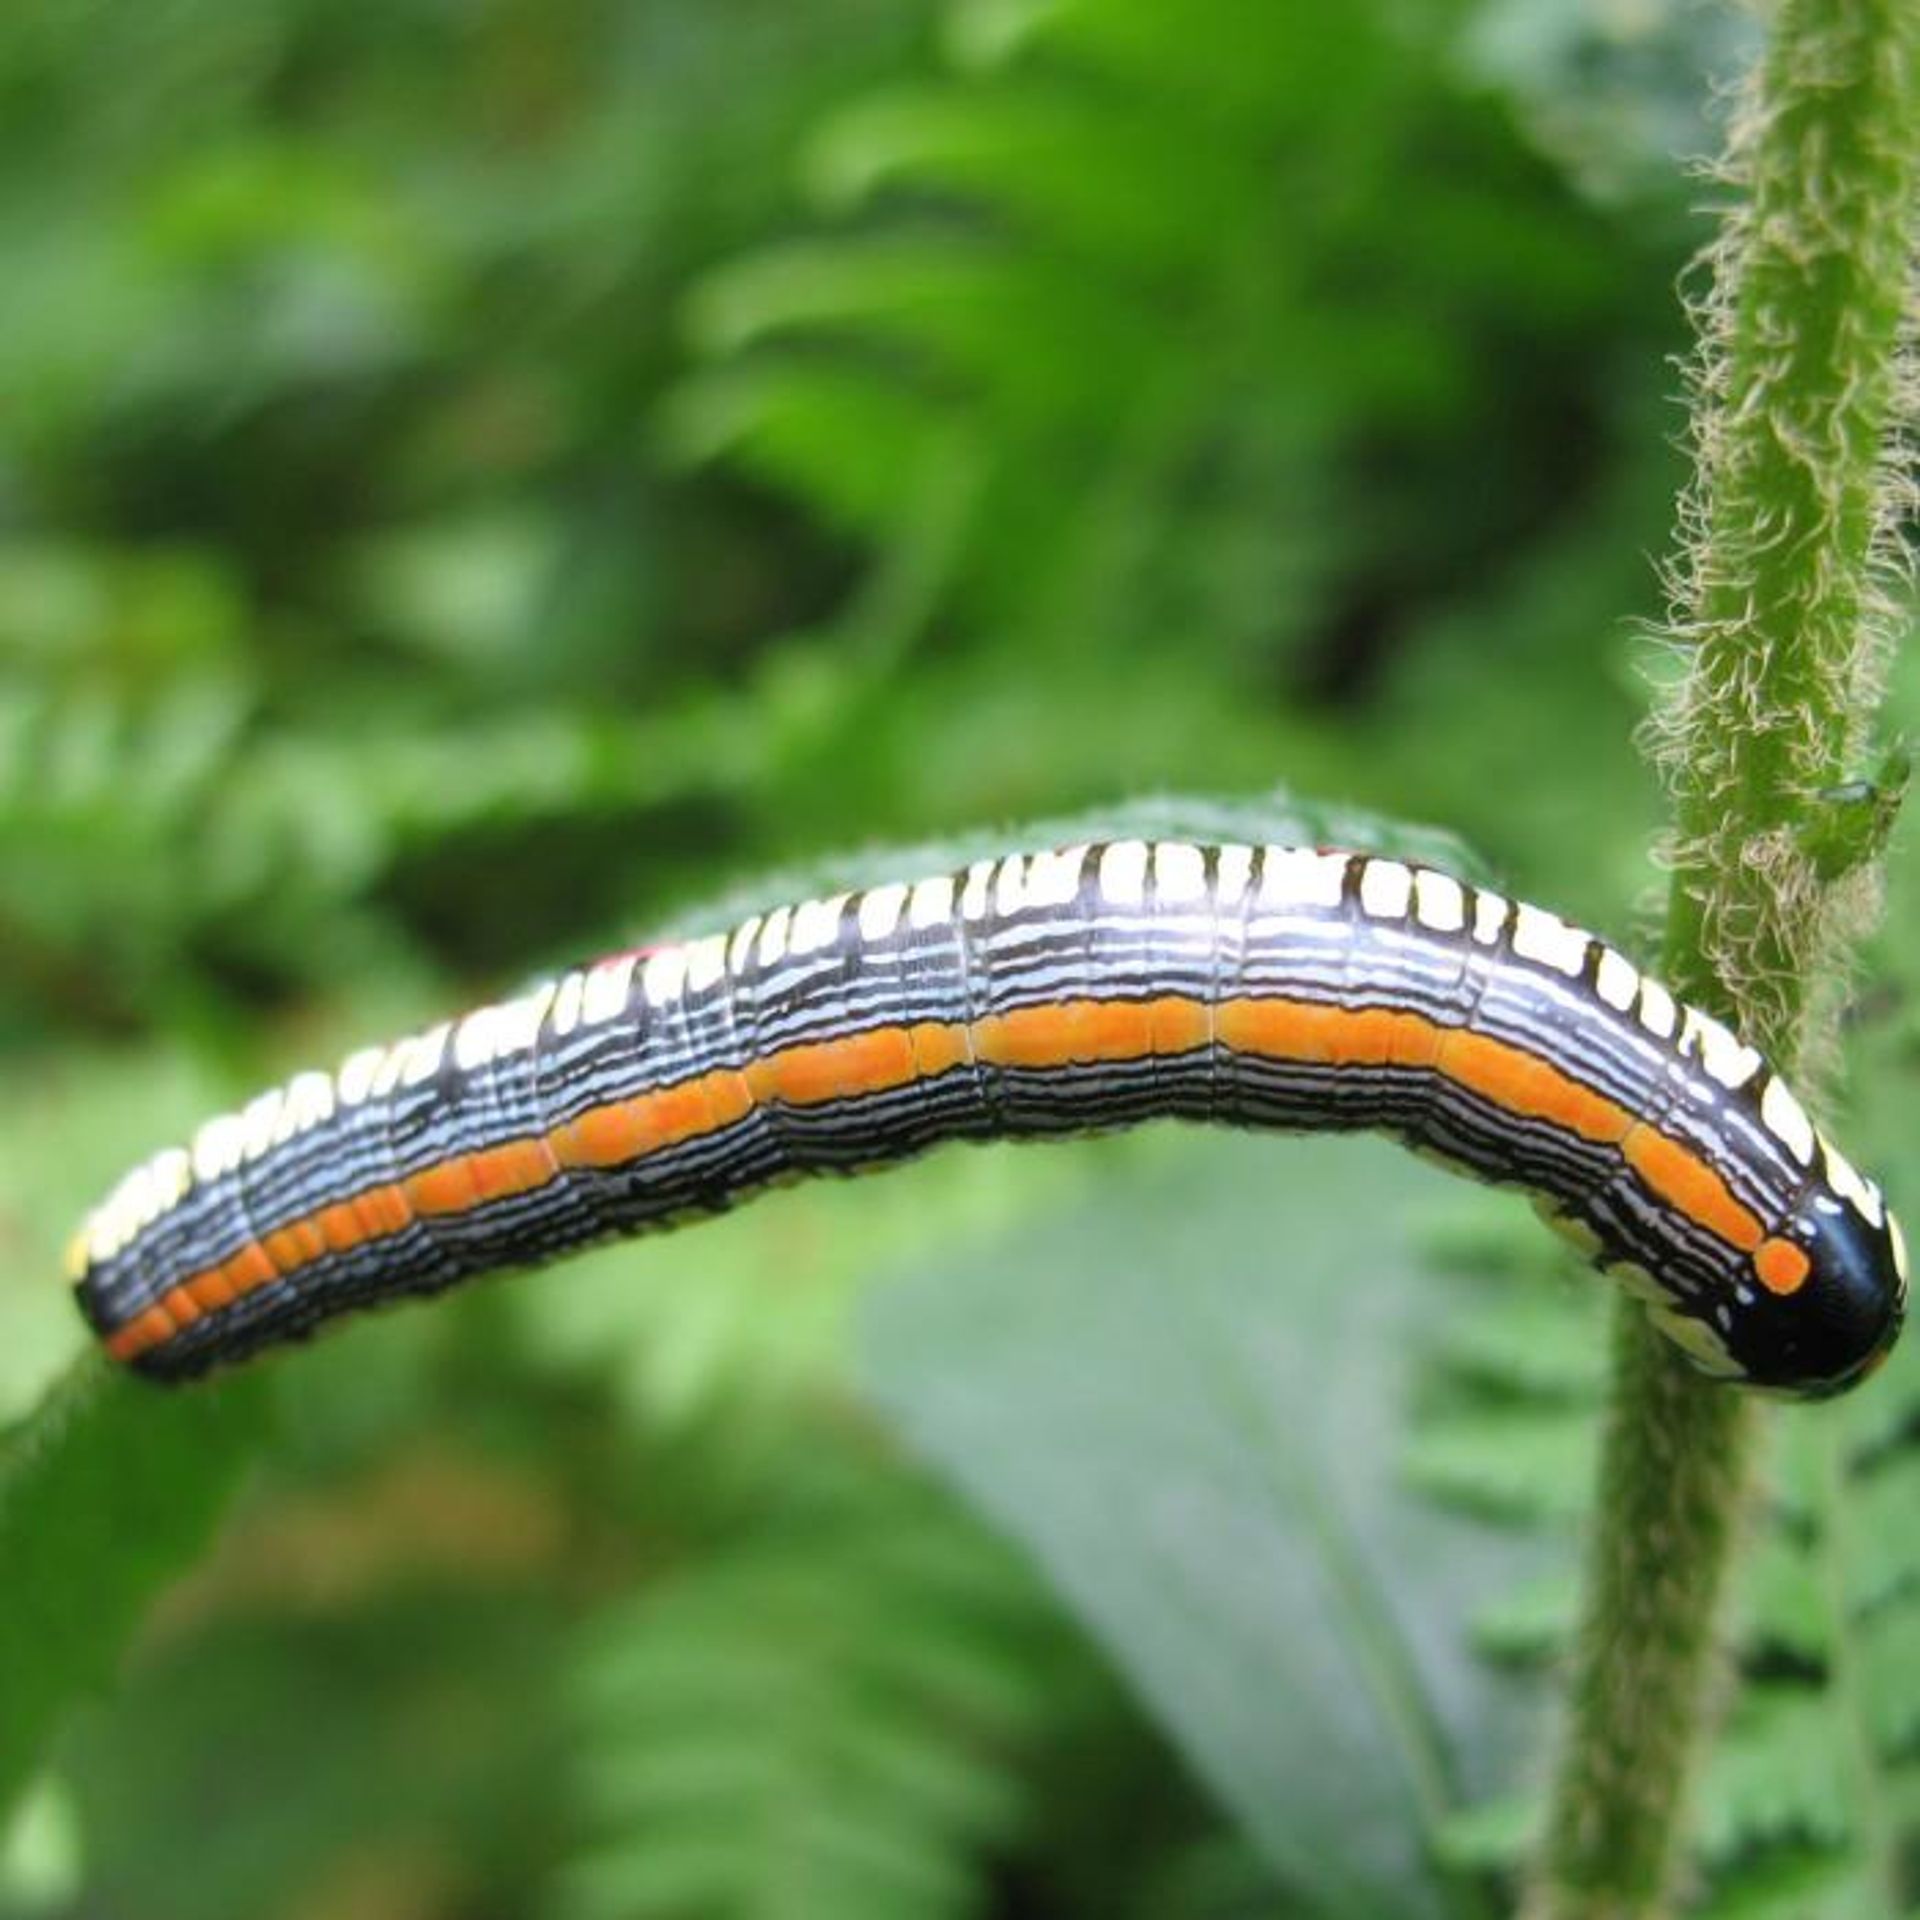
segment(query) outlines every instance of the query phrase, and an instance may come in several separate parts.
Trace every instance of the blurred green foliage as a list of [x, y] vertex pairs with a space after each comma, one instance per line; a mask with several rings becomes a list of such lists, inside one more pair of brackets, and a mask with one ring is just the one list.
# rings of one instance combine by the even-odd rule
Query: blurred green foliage
[[[0, 1914], [202, 1916], [1226, 1916], [1499, 1911], [1538, 1741], [1539, 1667], [1559, 1636], [1595, 1386], [1592, 1292], [1556, 1280], [1510, 1207], [1358, 1154], [1180, 1137], [938, 1159], [880, 1183], [781, 1194], [738, 1218], [346, 1331], [200, 1414], [90, 1374], [27, 1417], [82, 1341], [55, 1279], [64, 1234], [124, 1163], [286, 1068], [780, 880], [837, 847], [892, 868], [1053, 813], [1165, 790], [1297, 791], [1460, 831], [1525, 889], [1631, 937], [1656, 797], [1629, 744], [1673, 487], [1674, 274], [1700, 233], [1671, 160], [1740, 32], [1686, 10], [1511, 0], [1315, 9], [1125, 0], [399, 0], [380, 8], [294, 0], [16, 1], [0, 18], [0, 1407], [23, 1425], [0, 1470], [0, 1670], [47, 1680], [0, 1697], [0, 1762], [35, 1779], [0, 1847]], [[1711, 1793], [1706, 1884], [1727, 1911], [1871, 1916], [1914, 1831], [1912, 1645], [1907, 1371], [1844, 1418], [1796, 1420], [1751, 1607], [1756, 1690]], [[1920, 1056], [1906, 984], [1920, 907], [1897, 875], [1891, 936], [1860, 996], [1864, 1150], [1900, 1183]], [[1324, 1660], [1363, 1675], [1350, 1704], [1312, 1691]]]

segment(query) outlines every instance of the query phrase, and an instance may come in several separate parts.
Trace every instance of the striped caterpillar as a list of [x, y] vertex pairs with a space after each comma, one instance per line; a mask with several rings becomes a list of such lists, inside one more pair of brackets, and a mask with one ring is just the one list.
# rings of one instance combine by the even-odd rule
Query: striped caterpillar
[[1708, 1373], [1811, 1396], [1843, 1390], [1883, 1358], [1902, 1324], [1906, 1279], [1902, 1236], [1878, 1194], [1825, 1139], [1757, 1052], [1641, 974], [1620, 952], [1545, 911], [1396, 859], [1303, 848], [1126, 840], [981, 861], [961, 872], [783, 907], [721, 935], [619, 955], [266, 1094], [131, 1173], [75, 1237], [70, 1266], [82, 1310], [113, 1356], [158, 1379], [182, 1379], [308, 1332], [336, 1315], [731, 1205], [793, 1174], [875, 1168], [943, 1141], [1070, 1134], [1165, 1116], [1276, 1130], [1382, 1129], [1478, 1178], [1531, 1190], [1545, 1217], [1645, 1301], [1658, 1324]]

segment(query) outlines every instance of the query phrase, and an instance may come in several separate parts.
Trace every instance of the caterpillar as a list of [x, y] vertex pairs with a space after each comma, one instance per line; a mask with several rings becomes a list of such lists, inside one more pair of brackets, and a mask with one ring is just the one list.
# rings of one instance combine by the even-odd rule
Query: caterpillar
[[82, 1312], [114, 1358], [163, 1381], [194, 1377], [351, 1311], [724, 1208], [791, 1176], [870, 1169], [948, 1140], [1046, 1136], [1107, 1129], [1158, 1116], [1275, 1130], [1379, 1129], [1477, 1178], [1530, 1190], [1547, 1220], [1646, 1303], [1655, 1321], [1705, 1372], [1803, 1396], [1830, 1395], [1864, 1377], [1892, 1346], [1905, 1312], [1905, 1247], [1879, 1192], [1826, 1141], [1758, 1052], [1645, 976], [1619, 951], [1549, 912], [1400, 859], [1310, 848], [1122, 840], [1006, 856], [953, 873], [777, 908], [724, 934], [619, 954], [264, 1094], [131, 1172], [77, 1234], [68, 1262]]

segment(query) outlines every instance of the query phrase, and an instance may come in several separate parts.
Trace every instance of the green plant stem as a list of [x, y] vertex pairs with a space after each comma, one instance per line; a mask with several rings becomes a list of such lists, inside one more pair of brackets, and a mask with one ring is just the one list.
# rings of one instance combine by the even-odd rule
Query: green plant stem
[[1570, 1707], [1571, 1730], [1556, 1784], [1544, 1878], [1529, 1912], [1559, 1920], [1633, 1920], [1663, 1911], [1672, 1871], [1676, 1818], [1714, 1672], [1714, 1629], [1758, 1425], [1750, 1398], [1703, 1385], [1699, 1376], [1631, 1301], [1616, 1308], [1611, 1412], [1601, 1466], [1598, 1521], [1589, 1553], [1584, 1625]]
[[[1860, 760], [1872, 719], [1886, 622], [1878, 585], [1889, 526], [1903, 499], [1897, 464], [1920, 126], [1920, 5], [1914, 0], [1784, 0], [1735, 126], [1729, 174], [1739, 194], [1715, 251], [1694, 384], [1697, 476], [1685, 505], [1674, 626], [1691, 653], [1683, 683], [1654, 727], [1674, 806], [1674, 867], [1665, 955], [1667, 976], [1684, 995], [1733, 1020], [1784, 1065], [1804, 1053], [1813, 983], [1832, 976], [1871, 905], [1870, 861], [1853, 871], [1820, 851], [1832, 836], [1829, 793]], [[1528, 1912], [1539, 1920], [1638, 1920], [1672, 1911], [1688, 1785], [1716, 1691], [1716, 1623], [1756, 1452], [1757, 1414], [1743, 1395], [1706, 1385], [1628, 1302], [1619, 1310], [1610, 1411], [1565, 1745]]]

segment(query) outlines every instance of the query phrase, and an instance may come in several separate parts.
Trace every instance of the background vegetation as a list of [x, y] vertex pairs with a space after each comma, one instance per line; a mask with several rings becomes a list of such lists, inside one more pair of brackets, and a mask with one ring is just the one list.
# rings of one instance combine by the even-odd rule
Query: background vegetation
[[[1598, 1288], [1564, 1275], [1525, 1212], [1366, 1146], [1157, 1134], [1042, 1152], [950, 1153], [880, 1183], [780, 1194], [736, 1219], [362, 1326], [209, 1394], [166, 1399], [69, 1380], [52, 1416], [25, 1419], [83, 1344], [55, 1275], [66, 1232], [125, 1162], [287, 1069], [864, 849], [981, 832], [1160, 792], [1315, 795], [1145, 816], [1406, 840], [1388, 818], [1444, 822], [1517, 887], [1629, 937], [1655, 894], [1644, 850], [1659, 800], [1629, 738], [1661, 663], [1639, 640], [1679, 481], [1674, 278], [1705, 231], [1675, 154], [1711, 146], [1700, 103], [1748, 50], [1742, 22], [1688, 7], [1498, 0], [1258, 9], [1233, 0], [482, 0], [180, 0], [147, 9], [20, 0], [0, 21], [0, 1413], [24, 1424], [0, 1472], [0, 1913], [160, 1916], [1073, 1916], [1482, 1915], [1502, 1911], [1539, 1776], [1550, 1663], [1565, 1640], [1601, 1366]], [[1740, 1630], [1749, 1683], [1704, 1792], [1696, 1889], [1714, 1913], [1867, 1916], [1913, 1911], [1920, 1812], [1920, 1366], [1911, 1344], [1867, 1397], [1780, 1423]], [[1895, 860], [1891, 918], [1852, 1018], [1859, 1152], [1912, 1207], [1919, 895]]]

